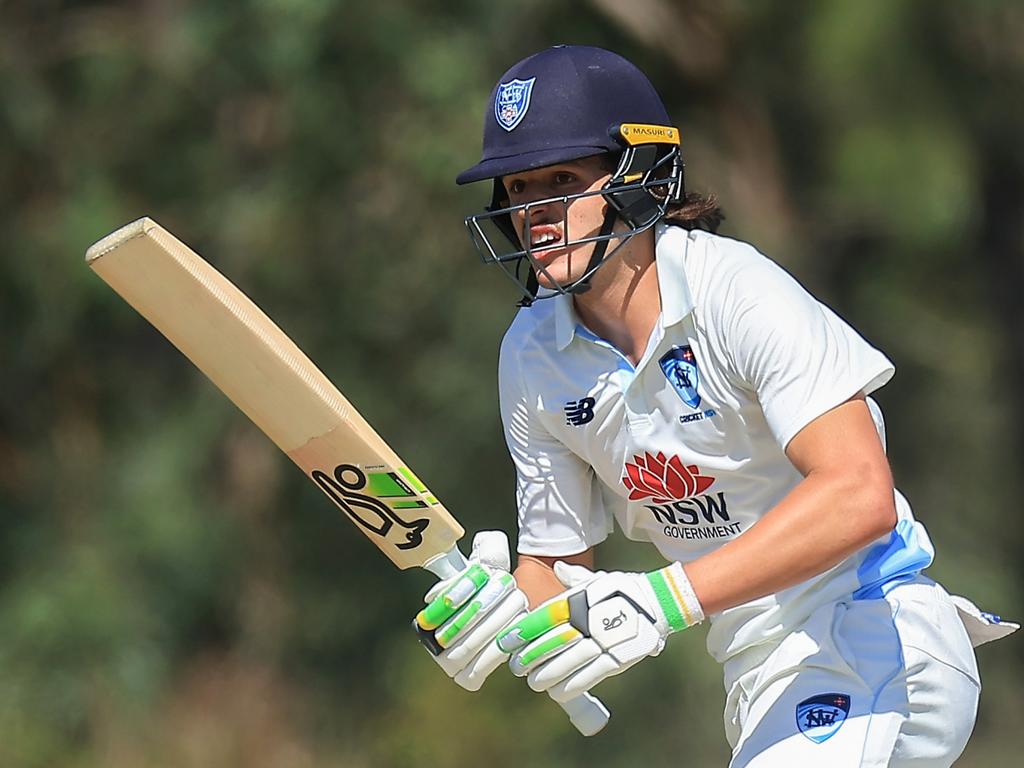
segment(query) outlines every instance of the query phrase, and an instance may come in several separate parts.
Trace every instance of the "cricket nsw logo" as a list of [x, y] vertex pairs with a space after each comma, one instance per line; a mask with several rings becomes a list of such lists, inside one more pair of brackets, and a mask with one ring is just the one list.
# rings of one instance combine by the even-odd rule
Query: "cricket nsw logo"
[[701, 396], [698, 391], [699, 379], [699, 372], [696, 358], [690, 345], [675, 346], [663, 355], [659, 360], [659, 365], [667, 379], [671, 382], [680, 398], [689, 406], [695, 409], [699, 407], [701, 402]]
[[516, 128], [525, 116], [529, 108], [532, 91], [536, 77], [525, 80], [514, 79], [506, 83], [499, 84], [495, 97], [494, 107], [496, 120], [502, 128], [509, 132]]
[[841, 728], [849, 713], [851, 701], [849, 695], [844, 693], [827, 693], [810, 697], [796, 705], [796, 719], [799, 729], [807, 738], [816, 743], [821, 743], [833, 736]]
[[663, 503], [671, 501], [680, 501], [700, 494], [707, 490], [716, 480], [712, 477], [704, 476], [696, 465], [684, 465], [677, 455], [667, 459], [664, 453], [652, 454], [647, 452], [634, 456], [632, 462], [626, 462], [622, 482], [629, 492], [629, 500], [633, 501], [649, 499], [656, 503]]

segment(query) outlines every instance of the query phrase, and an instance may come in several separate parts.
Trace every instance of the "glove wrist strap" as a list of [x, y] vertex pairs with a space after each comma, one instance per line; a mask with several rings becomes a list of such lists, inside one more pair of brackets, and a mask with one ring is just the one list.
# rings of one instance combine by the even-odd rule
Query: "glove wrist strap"
[[677, 632], [701, 622], [705, 618], [703, 610], [690, 582], [680, 562], [675, 562], [665, 568], [645, 574], [654, 592], [671, 632]]

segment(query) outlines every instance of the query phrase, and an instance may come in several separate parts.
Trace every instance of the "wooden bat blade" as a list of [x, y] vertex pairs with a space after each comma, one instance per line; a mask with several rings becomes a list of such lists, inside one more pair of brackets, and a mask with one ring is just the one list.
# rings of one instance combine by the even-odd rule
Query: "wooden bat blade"
[[327, 378], [275, 323], [232, 283], [189, 248], [149, 218], [142, 218], [106, 236], [87, 250], [86, 261], [95, 272], [178, 348], [319, 486], [400, 569], [421, 566], [452, 549], [465, 531]]

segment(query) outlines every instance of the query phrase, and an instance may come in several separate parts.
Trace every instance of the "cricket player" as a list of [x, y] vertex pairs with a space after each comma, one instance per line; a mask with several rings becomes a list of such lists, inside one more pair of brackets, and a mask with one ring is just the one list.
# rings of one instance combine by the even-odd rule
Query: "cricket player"
[[[483, 259], [500, 267], [521, 287], [522, 304], [500, 347], [500, 407], [517, 481], [518, 563], [511, 577], [509, 549], [500, 532], [477, 534], [471, 568], [427, 593], [431, 622], [419, 621], [446, 673], [473, 691], [504, 661], [533, 688], [565, 702], [663, 649], [670, 636], [707, 620], [709, 653], [724, 667], [725, 721], [733, 768], [777, 766], [949, 766], [962, 753], [974, 724], [981, 685], [972, 646], [1016, 629], [922, 575], [935, 554], [927, 533], [891, 480], [882, 414], [870, 395], [893, 377], [894, 364], [786, 272], [747, 243], [714, 234], [722, 215], [714, 200], [685, 190], [679, 136], [652, 84], [634, 65], [614, 53], [586, 46], [557, 46], [528, 57], [503, 74], [486, 107], [482, 160], [458, 176], [457, 183], [492, 182], [491, 204], [466, 222]], [[669, 564], [651, 573], [594, 570], [594, 550], [616, 524], [627, 538], [652, 543]]]

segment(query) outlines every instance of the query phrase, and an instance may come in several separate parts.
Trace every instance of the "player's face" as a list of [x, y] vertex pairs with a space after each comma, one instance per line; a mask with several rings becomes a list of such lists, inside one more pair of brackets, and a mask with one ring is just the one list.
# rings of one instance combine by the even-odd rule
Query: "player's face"
[[[513, 213], [513, 221], [524, 247], [528, 245], [535, 260], [562, 286], [580, 279], [585, 274], [595, 243], [566, 246], [561, 244], [599, 234], [608, 203], [598, 194], [571, 201], [567, 205], [558, 198], [600, 190], [611, 176], [601, 157], [590, 157], [506, 176], [501, 179], [512, 206], [551, 200]], [[542, 272], [538, 272], [538, 281], [542, 287], [558, 287]]]

